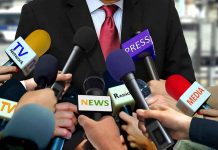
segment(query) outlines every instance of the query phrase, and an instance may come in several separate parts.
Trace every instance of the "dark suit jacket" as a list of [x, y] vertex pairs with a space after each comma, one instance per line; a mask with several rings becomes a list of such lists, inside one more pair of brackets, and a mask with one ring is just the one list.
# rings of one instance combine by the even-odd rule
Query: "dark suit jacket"
[[[136, 31], [135, 26], [142, 25], [149, 30], [153, 40], [157, 56], [155, 62], [160, 78], [164, 79], [173, 74], [181, 74], [189, 80], [194, 82], [195, 78], [192, 63], [188, 52], [182, 29], [177, 12], [174, 6], [174, 0], [124, 0], [124, 7], [121, 36], [121, 41], [124, 42], [131, 38]], [[19, 25], [17, 31], [16, 37], [21, 36], [24, 38], [34, 30], [41, 29], [48, 31], [52, 39], [52, 44], [48, 53], [53, 54], [59, 61], [59, 69], [62, 69], [72, 49], [73, 45], [72, 43], [75, 32], [82, 26], [88, 26], [94, 29], [94, 26], [85, 0], [35, 0], [23, 6]], [[100, 47], [99, 42], [97, 42], [94, 49], [89, 53], [84, 55], [77, 66], [72, 69], [74, 86], [80, 87], [85, 77], [93, 70], [99, 73], [105, 72], [106, 68], [104, 59]], [[149, 79], [146, 69], [143, 62], [136, 62], [136, 77], [148, 81]]]
[[218, 141], [217, 143], [218, 136], [218, 122], [216, 121], [209, 120], [200, 118], [193, 118], [190, 125], [189, 134], [190, 139], [195, 142], [208, 146], [213, 148], [218, 149]]

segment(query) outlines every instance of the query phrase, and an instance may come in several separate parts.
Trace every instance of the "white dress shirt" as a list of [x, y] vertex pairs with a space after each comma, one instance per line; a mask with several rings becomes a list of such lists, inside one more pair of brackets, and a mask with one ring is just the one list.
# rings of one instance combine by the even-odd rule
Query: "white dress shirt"
[[[96, 33], [97, 31], [98, 38], [100, 37], [100, 33], [102, 24], [103, 24], [105, 19], [105, 15], [106, 15], [104, 10], [100, 9], [101, 6], [105, 5], [104, 3], [99, 0], [86, 0], [91, 16], [95, 27]], [[113, 4], [118, 6], [118, 10], [115, 12], [113, 17], [118, 31], [119, 37], [121, 40], [121, 33], [122, 23], [123, 7], [123, 0], [120, 0], [117, 2]]]

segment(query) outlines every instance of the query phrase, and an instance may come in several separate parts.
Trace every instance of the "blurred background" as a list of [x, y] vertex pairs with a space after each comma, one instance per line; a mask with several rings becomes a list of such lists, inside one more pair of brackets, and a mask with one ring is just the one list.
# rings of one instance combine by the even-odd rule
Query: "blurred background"
[[[193, 64], [195, 71], [196, 77], [199, 82], [205, 86], [209, 86], [218, 85], [218, 30], [218, 0], [175, 0], [176, 7], [178, 11], [183, 28], [184, 33], [186, 41], [188, 46], [189, 52], [192, 58]], [[31, 0], [0, 0], [0, 50], [5, 49], [14, 39], [17, 27], [22, 6]]]

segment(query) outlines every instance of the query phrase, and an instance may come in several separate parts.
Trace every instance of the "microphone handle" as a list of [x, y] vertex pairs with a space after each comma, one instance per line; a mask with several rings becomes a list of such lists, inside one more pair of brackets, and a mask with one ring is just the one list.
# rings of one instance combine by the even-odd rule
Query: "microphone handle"
[[212, 109], [212, 107], [206, 103], [205, 103], [200, 107], [207, 110], [208, 109]]
[[[165, 128], [161, 125], [159, 121], [154, 119], [146, 119], [145, 121], [145, 125], [150, 137], [155, 144], [158, 149], [159, 150], [160, 150], [166, 149], [170, 147], [175, 143], [169, 135]], [[129, 73], [124, 76], [123, 76], [122, 80], [123, 80], [130, 93], [135, 100], [136, 100], [138, 107], [146, 110], [149, 110], [149, 107], [145, 100], [144, 96], [143, 96], [139, 87], [136, 81], [133, 73]]]
[[62, 150], [64, 145], [65, 139], [63, 138], [58, 137], [54, 139], [52, 143], [52, 145], [50, 149], [51, 150]]
[[62, 73], [65, 74], [65, 73], [69, 73], [70, 69], [72, 69], [74, 63], [74, 65], [75, 65], [79, 58], [82, 50], [81, 49], [79, 46], [75, 45], [66, 63], [63, 69], [62, 68]]
[[3, 66], [16, 66], [16, 64], [11, 60], [10, 60], [6, 62]]
[[[130, 144], [127, 138], [128, 137], [128, 133], [121, 129], [121, 135], [123, 135], [124, 140], [126, 144], [128, 150], [134, 149], [132, 148], [131, 148]], [[121, 111], [123, 111], [127, 114], [131, 116], [132, 116], [132, 113], [131, 106], [127, 105], [124, 105], [121, 109]], [[122, 125], [126, 123], [121, 119], [120, 118], [121, 122], [121, 126]]]
[[149, 74], [151, 79], [154, 80], [159, 80], [160, 79], [158, 73], [156, 69], [156, 67], [150, 55], [146, 55], [148, 56], [145, 56], [144, 61]]

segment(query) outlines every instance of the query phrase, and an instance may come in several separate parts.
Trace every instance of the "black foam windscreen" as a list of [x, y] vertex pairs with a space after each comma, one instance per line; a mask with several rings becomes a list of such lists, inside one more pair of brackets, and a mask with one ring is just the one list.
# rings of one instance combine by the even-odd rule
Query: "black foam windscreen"
[[88, 52], [93, 49], [93, 48], [95, 45], [97, 40], [97, 36], [95, 31], [92, 28], [88, 27], [84, 26], [86, 27], [82, 27], [75, 33], [74, 37], [73, 42], [74, 45], [78, 45], [80, 47], [85, 51], [83, 52]]
[[37, 84], [38, 84], [42, 81], [40, 80], [44, 80], [48, 86], [52, 85], [55, 81], [57, 76], [58, 70], [58, 61], [54, 56], [47, 54], [45, 55], [43, 55], [39, 60], [36, 65], [34, 72], [34, 79]]
[[89, 73], [89, 74], [85, 80], [84, 80], [83, 84], [83, 88], [86, 94], [88, 94], [90, 90], [99, 90], [104, 91], [105, 87], [105, 83], [103, 78], [98, 74], [94, 73]]

